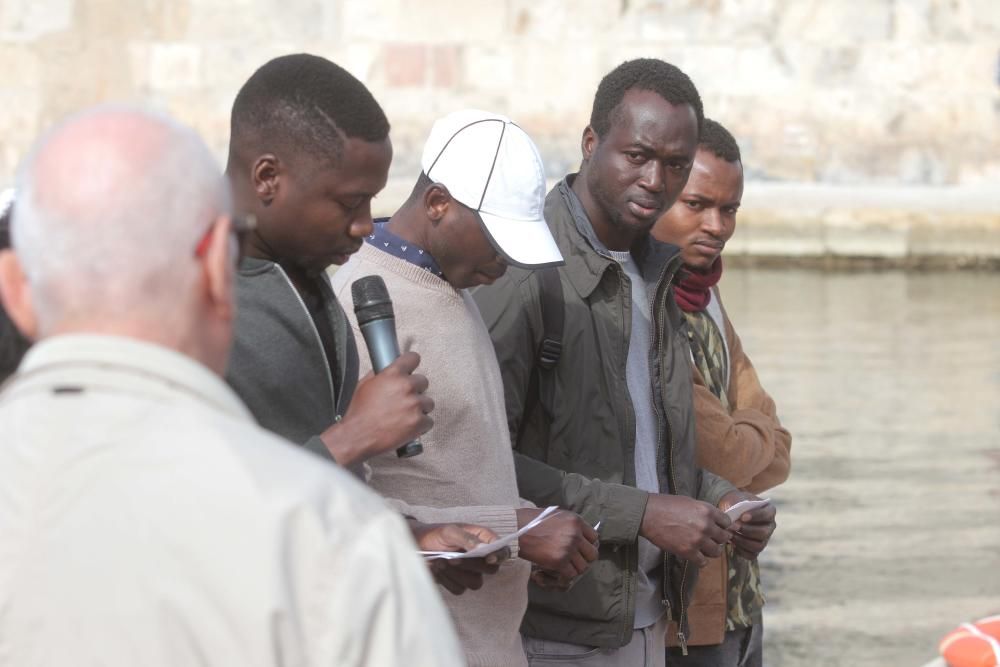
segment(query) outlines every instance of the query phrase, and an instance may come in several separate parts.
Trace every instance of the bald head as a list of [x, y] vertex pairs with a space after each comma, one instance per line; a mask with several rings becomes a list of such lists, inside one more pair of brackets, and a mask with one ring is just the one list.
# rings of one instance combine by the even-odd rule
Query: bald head
[[107, 317], [157, 303], [194, 279], [197, 271], [190, 252], [216, 216], [229, 212], [229, 197], [216, 162], [195, 133], [167, 118], [138, 110], [109, 108], [93, 110], [71, 118], [43, 137], [19, 172], [17, 184], [18, 201], [12, 227], [13, 244], [33, 288], [42, 325], [99, 311]]
[[121, 322], [132, 330], [157, 327], [167, 336], [185, 337], [190, 331], [171, 331], [199, 315], [191, 311], [204, 269], [194, 250], [199, 241], [230, 208], [230, 197], [218, 165], [195, 132], [162, 115], [126, 108], [98, 108], [67, 119], [40, 140], [19, 171], [16, 185], [17, 199], [11, 233], [13, 245], [29, 287], [39, 337], [67, 330], [105, 330]]

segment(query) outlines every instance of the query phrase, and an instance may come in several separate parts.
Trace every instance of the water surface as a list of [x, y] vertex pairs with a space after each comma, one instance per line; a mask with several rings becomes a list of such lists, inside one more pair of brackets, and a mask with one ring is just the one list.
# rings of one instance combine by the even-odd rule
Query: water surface
[[960, 622], [1000, 611], [1000, 273], [847, 273], [735, 269], [726, 271], [722, 286], [724, 302], [766, 388], [776, 400], [780, 416], [793, 435], [791, 479], [770, 493], [778, 502], [778, 530], [762, 562], [769, 603], [765, 615], [769, 667], [829, 666], [916, 667], [935, 657], [939, 639]]

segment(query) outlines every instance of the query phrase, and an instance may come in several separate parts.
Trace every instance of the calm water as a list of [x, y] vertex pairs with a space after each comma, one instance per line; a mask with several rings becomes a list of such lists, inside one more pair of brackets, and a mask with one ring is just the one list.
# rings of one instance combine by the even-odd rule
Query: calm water
[[724, 301], [746, 347], [793, 437], [791, 478], [771, 494], [779, 504], [778, 530], [763, 561], [769, 602], [765, 618], [769, 667], [818, 666], [919, 666], [936, 656], [937, 641], [960, 622], [1000, 611], [1000, 274], [959, 272], [926, 274], [894, 272], [853, 274], [800, 271], [730, 270], [722, 283]]

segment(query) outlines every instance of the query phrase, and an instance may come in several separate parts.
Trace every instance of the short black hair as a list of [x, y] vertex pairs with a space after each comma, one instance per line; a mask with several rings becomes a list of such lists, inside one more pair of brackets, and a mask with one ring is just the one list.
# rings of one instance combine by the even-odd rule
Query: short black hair
[[706, 118], [703, 124], [699, 140], [699, 149], [704, 149], [712, 153], [717, 157], [731, 163], [741, 162], [741, 156], [738, 144], [733, 136], [726, 128], [716, 121]]
[[255, 140], [258, 145], [265, 138], [271, 145], [288, 146], [336, 163], [341, 156], [344, 138], [357, 138], [371, 142], [384, 140], [389, 135], [389, 123], [384, 112], [365, 85], [345, 69], [322, 57], [301, 53], [276, 58], [261, 66], [243, 85], [234, 101], [231, 117], [231, 156], [234, 146]]
[[611, 127], [614, 114], [628, 91], [635, 89], [652, 91], [673, 105], [687, 104], [691, 106], [695, 112], [700, 133], [704, 117], [702, 101], [692, 81], [685, 73], [675, 66], [658, 59], [648, 58], [641, 58], [624, 62], [607, 74], [601, 81], [595, 95], [590, 121], [590, 126], [599, 137], [603, 137]]

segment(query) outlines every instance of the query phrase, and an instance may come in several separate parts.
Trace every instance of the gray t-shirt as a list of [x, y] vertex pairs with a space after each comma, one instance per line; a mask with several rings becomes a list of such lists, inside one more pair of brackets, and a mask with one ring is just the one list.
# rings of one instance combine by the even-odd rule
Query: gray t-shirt
[[[631, 334], [629, 342], [626, 373], [627, 385], [635, 416], [635, 435], [634, 456], [636, 487], [651, 493], [660, 493], [657, 471], [657, 420], [654, 408], [650, 369], [651, 334], [651, 306], [644, 280], [635, 261], [629, 252], [607, 250], [611, 257], [621, 264], [631, 284]], [[638, 537], [638, 579], [634, 628], [643, 628], [656, 623], [665, 611], [660, 595], [663, 557], [662, 551], [643, 537]]]

